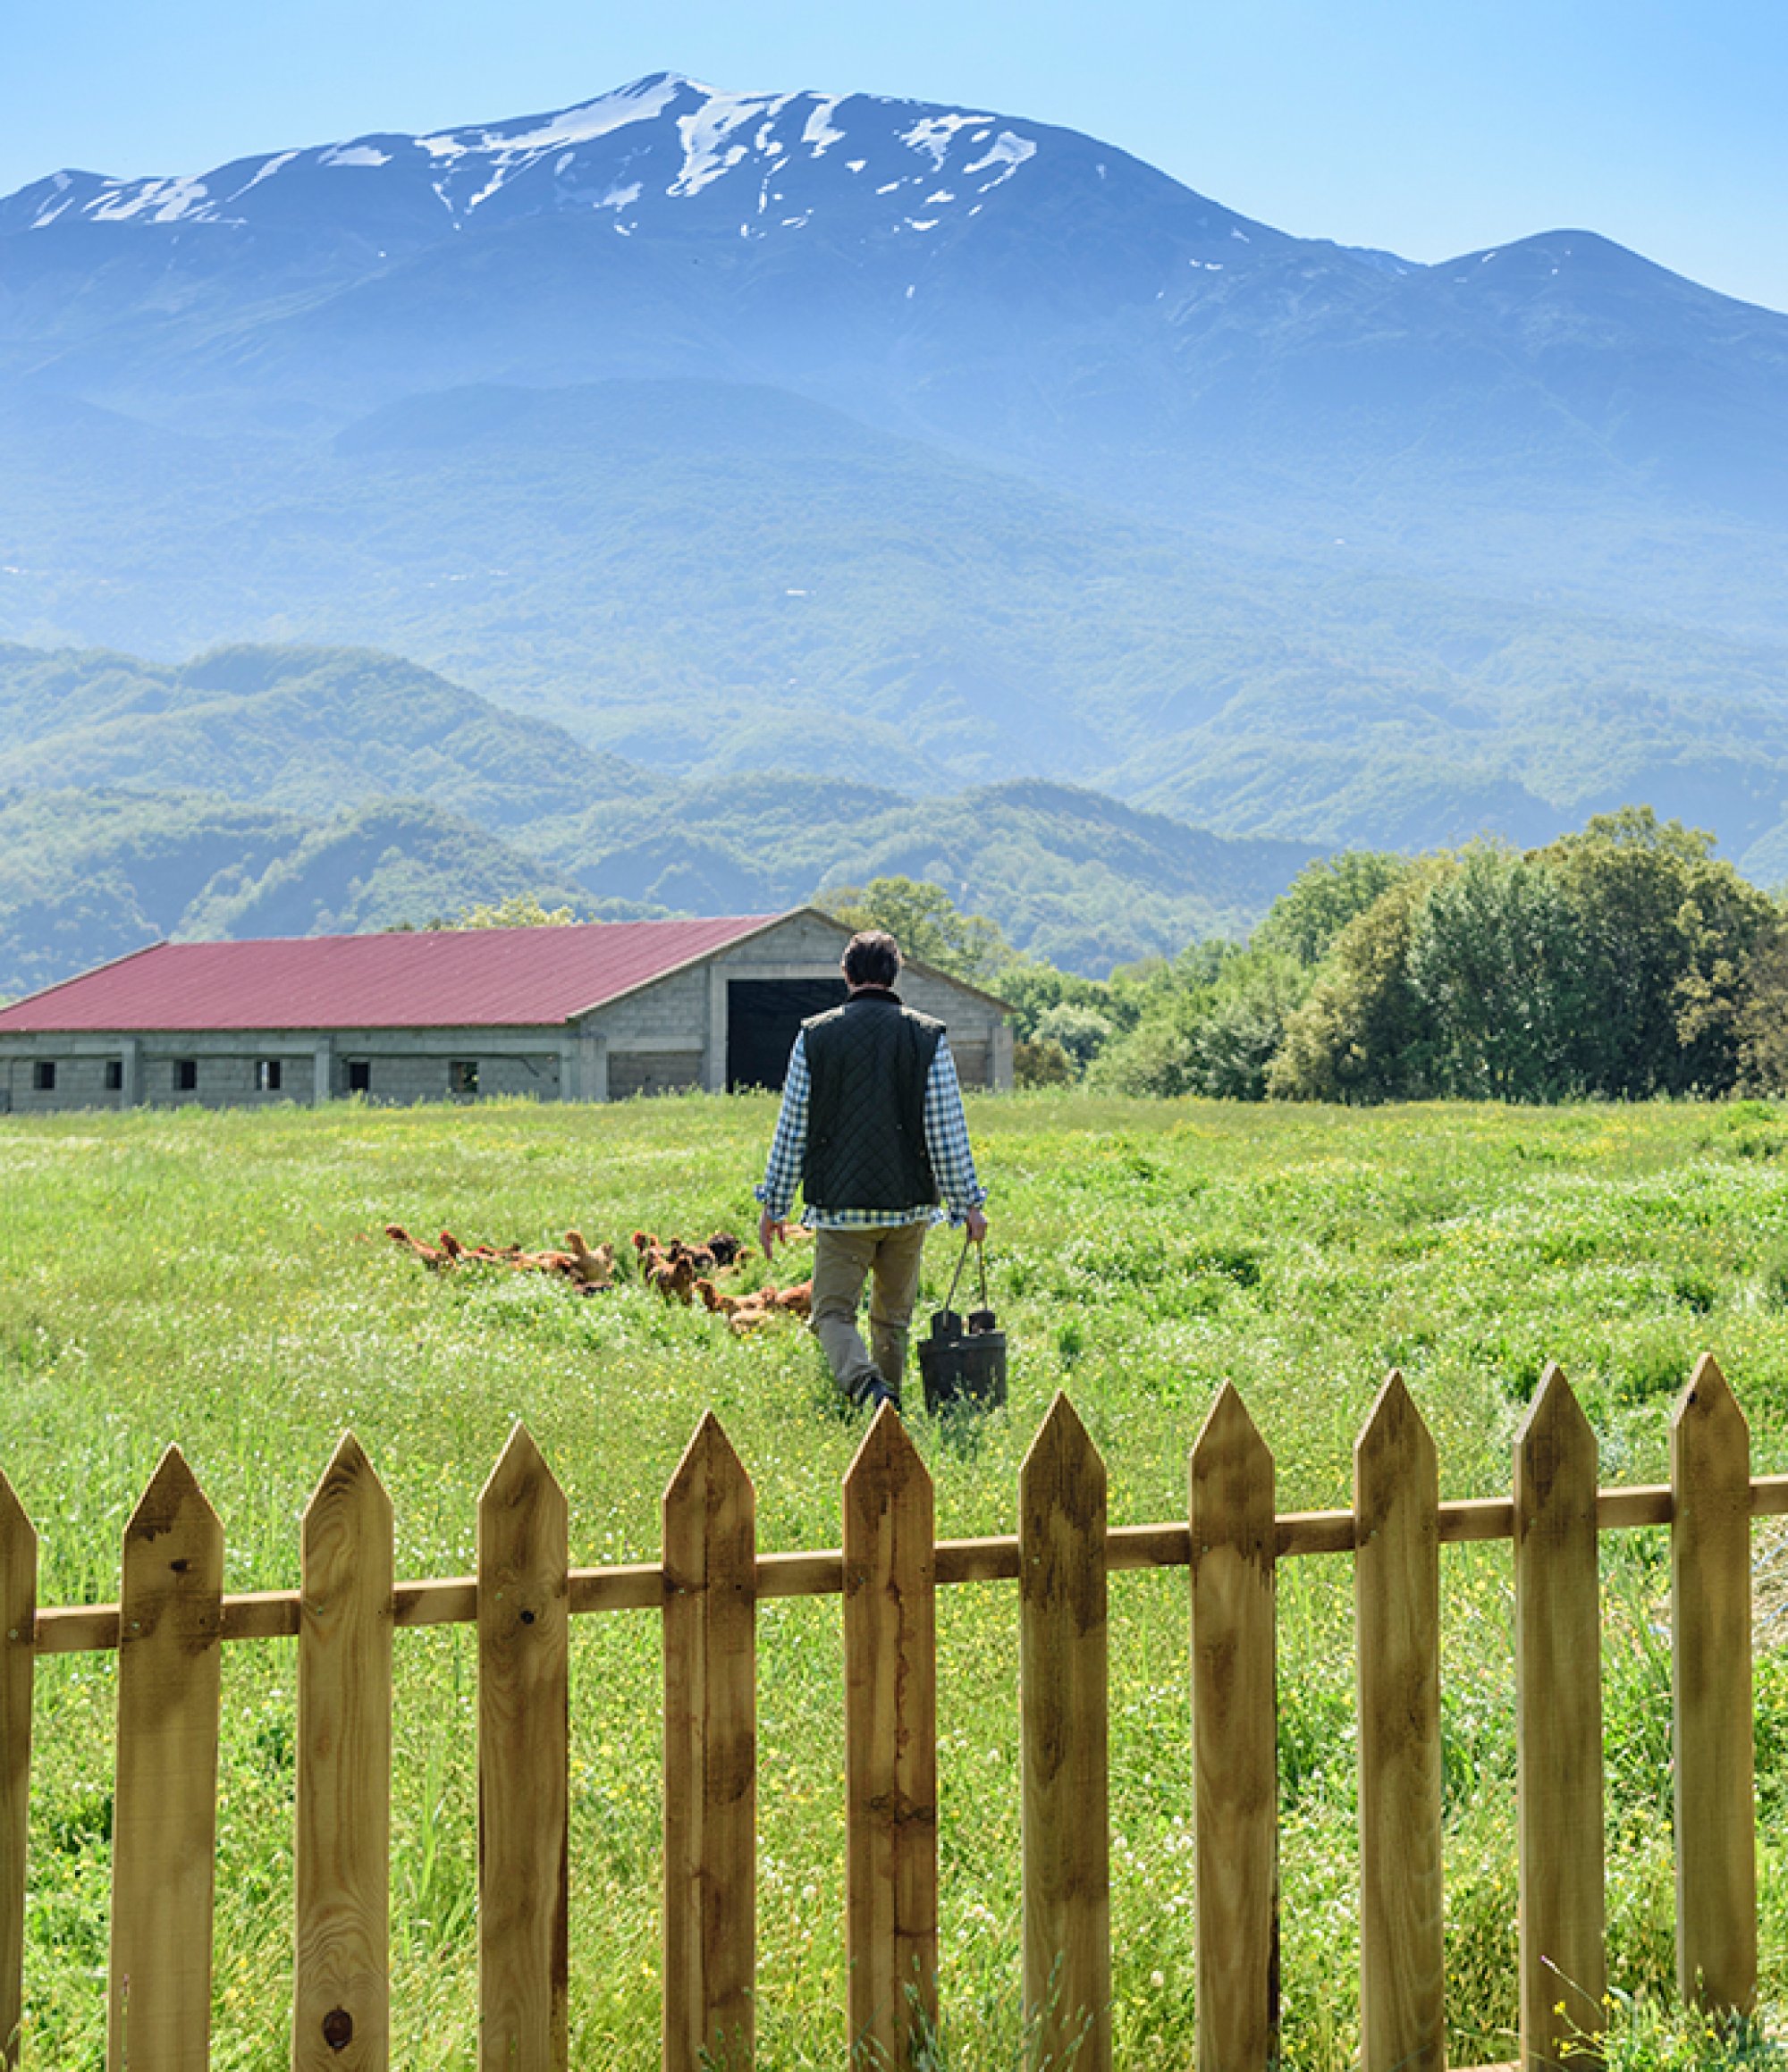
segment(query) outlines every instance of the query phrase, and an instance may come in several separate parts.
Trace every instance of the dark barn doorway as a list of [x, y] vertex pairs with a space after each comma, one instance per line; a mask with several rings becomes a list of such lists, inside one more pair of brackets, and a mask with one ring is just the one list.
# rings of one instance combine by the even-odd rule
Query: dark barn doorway
[[848, 989], [839, 979], [731, 981], [728, 989], [727, 1083], [729, 1091], [759, 1087], [777, 1091], [782, 1087], [789, 1054], [802, 1021], [845, 1002]]

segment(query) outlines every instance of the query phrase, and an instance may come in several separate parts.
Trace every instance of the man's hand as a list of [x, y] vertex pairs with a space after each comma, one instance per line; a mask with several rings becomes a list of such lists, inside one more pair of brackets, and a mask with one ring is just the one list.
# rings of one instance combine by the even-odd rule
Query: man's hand
[[977, 1245], [984, 1242], [989, 1227], [988, 1219], [983, 1210], [977, 1207], [967, 1210], [964, 1219], [966, 1234], [970, 1241]]
[[759, 1237], [765, 1261], [771, 1260], [777, 1241], [787, 1242], [788, 1226], [785, 1218], [773, 1217], [767, 1210], [760, 1217]]

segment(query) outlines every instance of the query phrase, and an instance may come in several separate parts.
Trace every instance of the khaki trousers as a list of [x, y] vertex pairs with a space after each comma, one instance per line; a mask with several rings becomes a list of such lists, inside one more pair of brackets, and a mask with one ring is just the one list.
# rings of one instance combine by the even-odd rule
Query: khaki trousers
[[[816, 1230], [811, 1329], [820, 1342], [840, 1388], [855, 1399], [877, 1377], [898, 1394], [906, 1362], [909, 1324], [918, 1289], [924, 1244], [932, 1224], [929, 1215], [915, 1222], [883, 1227]], [[864, 1279], [873, 1279], [869, 1312], [871, 1349], [865, 1347], [856, 1321]]]

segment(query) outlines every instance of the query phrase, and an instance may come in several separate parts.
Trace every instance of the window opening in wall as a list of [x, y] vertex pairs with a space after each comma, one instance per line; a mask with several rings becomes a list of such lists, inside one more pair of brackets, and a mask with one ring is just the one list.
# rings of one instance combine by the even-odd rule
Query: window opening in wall
[[105, 1065], [105, 1091], [114, 1092], [122, 1091], [123, 1087], [123, 1063], [122, 1059], [107, 1059]]
[[257, 1091], [273, 1092], [281, 1091], [283, 1061], [278, 1059], [262, 1059], [257, 1061], [255, 1070], [255, 1087]]
[[174, 1091], [181, 1092], [195, 1091], [198, 1087], [198, 1061], [193, 1058], [178, 1058], [173, 1061]]
[[449, 1062], [449, 1091], [456, 1098], [476, 1097], [479, 1090], [479, 1065], [477, 1060], [457, 1059]]
[[347, 1087], [350, 1093], [366, 1093], [371, 1091], [370, 1059], [350, 1059], [347, 1064]]
[[33, 1065], [33, 1086], [35, 1091], [41, 1092], [55, 1091], [56, 1084], [56, 1063], [53, 1060], [37, 1060]]

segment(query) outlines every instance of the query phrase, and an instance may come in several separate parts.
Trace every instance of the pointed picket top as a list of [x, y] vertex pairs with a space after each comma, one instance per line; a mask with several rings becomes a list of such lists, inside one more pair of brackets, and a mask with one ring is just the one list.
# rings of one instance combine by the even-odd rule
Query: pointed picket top
[[221, 1522], [177, 1445], [168, 1445], [126, 1526], [125, 1549], [146, 1545], [181, 1527], [207, 1527], [221, 1535]]
[[1201, 1554], [1201, 1542], [1210, 1540], [1206, 1520], [1226, 1520], [1221, 1537], [1234, 1545], [1234, 1521], [1245, 1519], [1252, 1552], [1270, 1562], [1275, 1556], [1273, 1501], [1274, 1460], [1233, 1383], [1224, 1382], [1192, 1448], [1188, 1465], [1194, 1567]]
[[[1595, 1434], [1561, 1367], [1549, 1362], [1515, 1436], [1518, 1491], [1518, 1526], [1522, 1511], [1546, 1507], [1558, 1478], [1587, 1475], [1591, 1493], [1594, 1489], [1598, 1453]], [[1523, 1484], [1527, 1492], [1525, 1506], [1520, 1499]]]
[[1102, 1484], [1104, 1471], [1102, 1459], [1065, 1392], [1058, 1392], [1021, 1464], [1021, 1489], [1050, 1478], [1065, 1483], [1077, 1475], [1087, 1462], [1095, 1464]]
[[1391, 1369], [1354, 1444], [1355, 1514], [1362, 1537], [1376, 1528], [1399, 1487], [1413, 1478], [1430, 1490], [1438, 1490], [1438, 1456], [1432, 1437], [1398, 1369]]
[[930, 1476], [899, 1413], [890, 1402], [884, 1402], [879, 1409], [845, 1473], [844, 1483], [847, 1493], [868, 1478], [878, 1478], [891, 1489], [902, 1489], [915, 1475], [929, 1484]]
[[1672, 1418], [1673, 1435], [1692, 1426], [1704, 1430], [1739, 1431], [1749, 1436], [1748, 1422], [1715, 1357], [1709, 1352], [1699, 1357], [1690, 1381], [1674, 1406]]
[[705, 1589], [713, 1573], [724, 1573], [729, 1588], [750, 1593], [755, 1588], [755, 1487], [717, 1417], [710, 1411], [703, 1415], [664, 1492], [660, 1508], [666, 1583], [672, 1591]]
[[[39, 1544], [38, 1535], [9, 1479], [0, 1471], [0, 1641], [33, 1647]], [[0, 2062], [4, 2062], [4, 2038], [0, 2035]]]
[[301, 1529], [304, 1545], [308, 1547], [314, 1533], [324, 1529], [333, 1516], [344, 1510], [369, 1518], [375, 1523], [390, 1520], [393, 1512], [388, 1492], [351, 1428], [344, 1432], [306, 1507]]
[[0, 1470], [0, 1574], [4, 1574], [19, 1554], [28, 1550], [30, 1562], [35, 1571], [39, 1536], [8, 1478]]
[[748, 1488], [752, 1487], [747, 1472], [715, 1413], [711, 1410], [704, 1412], [664, 1491], [662, 1502], [668, 1506], [704, 1479], [721, 1483], [741, 1483]]
[[524, 1422], [518, 1419], [479, 1495], [480, 1509], [494, 1504], [512, 1503], [536, 1487], [544, 1487], [563, 1496], [558, 1481]]

